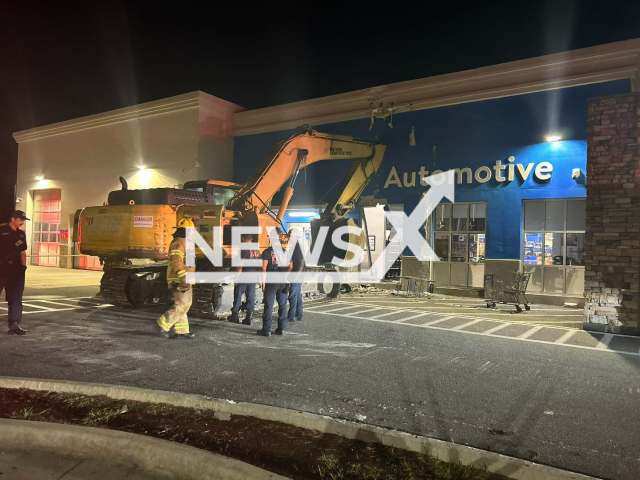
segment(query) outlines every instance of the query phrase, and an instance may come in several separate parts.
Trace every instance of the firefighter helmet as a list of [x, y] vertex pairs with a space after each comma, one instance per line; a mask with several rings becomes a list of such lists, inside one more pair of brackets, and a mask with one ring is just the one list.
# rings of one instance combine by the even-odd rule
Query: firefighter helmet
[[179, 220], [177, 227], [178, 228], [182, 228], [195, 227], [194, 223], [191, 219], [187, 218], [182, 218], [184, 219]]

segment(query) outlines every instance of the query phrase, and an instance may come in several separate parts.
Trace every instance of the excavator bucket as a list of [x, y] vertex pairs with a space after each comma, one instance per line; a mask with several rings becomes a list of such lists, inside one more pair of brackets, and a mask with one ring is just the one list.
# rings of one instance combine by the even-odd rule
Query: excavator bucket
[[[350, 226], [358, 228], [355, 222], [351, 219], [346, 218], [342, 218], [334, 221], [330, 220], [315, 219], [311, 223], [311, 234], [313, 241], [319, 238], [319, 234], [321, 227], [328, 227], [328, 231], [321, 252], [317, 265], [328, 265], [334, 263], [333, 259], [335, 257], [341, 260], [351, 260], [354, 256], [353, 252], [334, 246], [332, 240], [332, 236], [335, 230], [344, 226]], [[350, 233], [342, 236], [342, 240], [352, 244], [357, 245], [363, 250], [365, 246], [365, 235], [363, 230], [360, 235]], [[312, 250], [315, 249], [315, 245], [312, 245]]]

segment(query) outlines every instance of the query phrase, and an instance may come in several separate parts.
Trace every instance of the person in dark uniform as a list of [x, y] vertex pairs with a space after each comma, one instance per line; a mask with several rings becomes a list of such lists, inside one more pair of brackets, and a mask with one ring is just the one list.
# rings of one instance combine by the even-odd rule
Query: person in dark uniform
[[[238, 272], [250, 272], [255, 275], [255, 281], [251, 281], [247, 283], [236, 283], [234, 287], [234, 301], [231, 315], [226, 319], [230, 322], [235, 323], [240, 323], [239, 313], [242, 303], [242, 298], [244, 294], [246, 298], [246, 305], [247, 315], [241, 323], [245, 325], [253, 325], [253, 316], [255, 305], [255, 298], [256, 284], [260, 282], [259, 276], [258, 272], [261, 270], [260, 266], [255, 267], [251, 266], [241, 266]], [[241, 250], [241, 259], [261, 260], [259, 249], [254, 250]], [[243, 235], [242, 242], [248, 243], [252, 242], [252, 235]]]
[[28, 332], [19, 326], [22, 315], [22, 299], [25, 285], [26, 259], [27, 242], [25, 233], [21, 228], [28, 219], [23, 211], [17, 210], [12, 212], [9, 223], [0, 224], [0, 296], [4, 289], [8, 305], [8, 334], [15, 335], [24, 335]]
[[263, 274], [262, 287], [264, 298], [264, 302], [263, 325], [262, 329], [257, 331], [257, 335], [267, 336], [271, 336], [271, 331], [273, 307], [276, 299], [279, 307], [278, 326], [275, 332], [276, 335], [283, 335], [286, 329], [287, 323], [287, 302], [288, 298], [287, 291], [288, 283], [265, 283], [267, 272], [289, 272], [292, 268], [292, 262], [285, 266], [279, 266], [273, 248], [269, 247], [263, 252], [262, 257], [263, 263], [262, 270]]
[[303, 317], [303, 313], [302, 284], [299, 280], [299, 276], [304, 272], [305, 262], [300, 243], [303, 239], [298, 237], [298, 242], [295, 242], [295, 246], [292, 257], [292, 283], [291, 283], [288, 297], [289, 303], [288, 322], [302, 321]]

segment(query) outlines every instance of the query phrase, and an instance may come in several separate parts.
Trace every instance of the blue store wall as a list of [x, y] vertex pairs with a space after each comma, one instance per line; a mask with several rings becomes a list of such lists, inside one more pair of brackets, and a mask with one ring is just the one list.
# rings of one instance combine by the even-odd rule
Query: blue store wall
[[[376, 119], [374, 126], [370, 131], [370, 119], [365, 119], [315, 126], [317, 130], [328, 133], [343, 134], [369, 140], [382, 140], [388, 145], [383, 165], [364, 193], [386, 199], [389, 203], [404, 204], [406, 212], [410, 214], [427, 187], [420, 186], [418, 172], [422, 166], [427, 171], [469, 167], [473, 171], [482, 166], [492, 168], [498, 159], [505, 165], [510, 155], [515, 157], [514, 164], [549, 162], [554, 166], [551, 179], [545, 182], [535, 180], [532, 173], [526, 181], [498, 182], [493, 179], [485, 184], [477, 183], [456, 185], [456, 202], [487, 201], [487, 259], [519, 259], [521, 250], [522, 204], [523, 199], [586, 197], [585, 186], [570, 178], [573, 168], [586, 169], [587, 100], [594, 97], [627, 93], [632, 89], [628, 80], [604, 83], [397, 114], [393, 116], [393, 128], [388, 127], [389, 120]], [[349, 168], [348, 162], [330, 161], [314, 164], [300, 174], [296, 183], [292, 204], [312, 204], [320, 202], [330, 189], [340, 182]], [[273, 145], [292, 134], [293, 129], [235, 138], [234, 181], [243, 183]], [[553, 143], [545, 143], [545, 134], [559, 131], [565, 140]], [[403, 186], [388, 181], [394, 167]], [[416, 146], [410, 146], [409, 136], [412, 126], [415, 130]], [[416, 176], [415, 186], [405, 186], [405, 173], [408, 184]], [[277, 196], [273, 204], [280, 203]]]

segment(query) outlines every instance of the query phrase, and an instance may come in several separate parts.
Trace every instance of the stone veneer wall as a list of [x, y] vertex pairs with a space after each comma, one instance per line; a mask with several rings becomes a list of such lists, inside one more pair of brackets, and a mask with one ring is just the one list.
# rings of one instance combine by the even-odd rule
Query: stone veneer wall
[[589, 102], [588, 115], [587, 204], [585, 255], [585, 293], [584, 328], [590, 330], [631, 334], [639, 334], [638, 310], [640, 283], [640, 151], [639, 147], [640, 113], [640, 92], [618, 96], [593, 99]]

